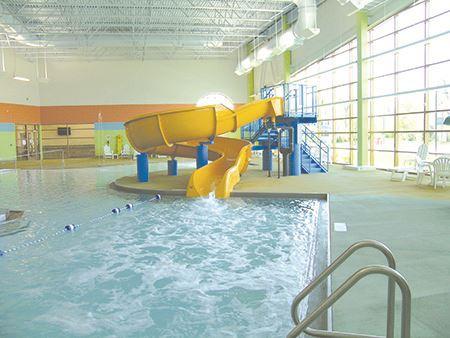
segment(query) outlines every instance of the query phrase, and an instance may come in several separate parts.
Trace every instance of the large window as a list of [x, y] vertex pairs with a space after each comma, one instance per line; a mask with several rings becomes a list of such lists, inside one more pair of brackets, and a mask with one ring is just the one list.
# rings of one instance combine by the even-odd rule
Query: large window
[[[407, 160], [414, 159], [418, 147], [423, 143], [428, 143], [431, 158], [450, 153], [450, 127], [441, 123], [450, 112], [450, 1], [438, 0], [424, 0], [417, 2], [405, 10], [393, 16], [369, 30], [369, 55], [365, 61], [369, 71], [369, 92], [366, 98], [369, 109], [369, 142], [370, 164], [379, 167], [391, 167], [395, 165], [403, 165]], [[331, 149], [331, 159], [333, 163], [346, 164], [355, 164], [357, 143], [357, 85], [356, 40], [352, 40], [322, 59], [299, 71], [292, 79], [310, 85], [316, 85], [318, 89], [318, 122], [315, 128], [322, 139], [328, 143]]]
[[356, 162], [356, 82], [357, 78], [356, 74], [356, 40], [352, 40], [319, 61], [302, 70], [292, 78], [294, 81], [317, 86], [318, 100], [318, 124], [312, 127], [318, 134], [330, 147], [330, 159], [333, 163], [348, 164]]
[[448, 1], [436, 0], [419, 1], [412, 6], [371, 29], [369, 33], [370, 55], [368, 59], [370, 75], [369, 80], [370, 95], [367, 99], [369, 104], [370, 148], [370, 163], [378, 167], [391, 167], [395, 165], [404, 165], [406, 160], [414, 159], [418, 147], [423, 143], [428, 143], [431, 157], [450, 153], [450, 128], [441, 124], [446, 116], [450, 114], [450, 40], [450, 5]]

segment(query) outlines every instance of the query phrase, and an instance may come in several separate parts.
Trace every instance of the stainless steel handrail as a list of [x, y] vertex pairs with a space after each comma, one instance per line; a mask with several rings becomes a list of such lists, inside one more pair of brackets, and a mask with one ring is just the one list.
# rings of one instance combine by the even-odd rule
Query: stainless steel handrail
[[[295, 324], [298, 325], [300, 321], [298, 314], [298, 307], [301, 301], [309, 294], [334, 271], [352, 255], [360, 249], [368, 247], [373, 248], [381, 252], [386, 257], [389, 268], [396, 270], [396, 264], [395, 259], [390, 249], [381, 242], [373, 240], [364, 240], [353, 244], [340, 255], [320, 274], [297, 295], [294, 299], [291, 306], [291, 316]], [[395, 285], [394, 280], [390, 277], [388, 285], [387, 325], [386, 334], [386, 338], [393, 338], [394, 332], [395, 302]]]
[[[403, 276], [395, 270], [389, 267], [378, 265], [372, 265], [360, 269], [352, 275], [329, 296], [310, 314], [300, 322], [288, 333], [287, 338], [293, 338], [297, 337], [306, 330], [308, 326], [339, 299], [350, 289], [363, 278], [372, 274], [380, 274], [388, 276], [389, 280], [393, 280], [400, 288], [402, 295], [401, 326], [401, 338], [410, 338], [411, 299], [411, 294], [409, 286]], [[333, 337], [341, 337], [339, 338], [349, 337], [346, 335], [339, 335], [335, 332]]]

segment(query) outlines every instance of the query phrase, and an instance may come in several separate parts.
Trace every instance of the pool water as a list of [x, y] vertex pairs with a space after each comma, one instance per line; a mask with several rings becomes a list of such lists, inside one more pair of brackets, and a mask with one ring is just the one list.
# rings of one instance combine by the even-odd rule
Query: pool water
[[[315, 252], [317, 213], [320, 203], [316, 200], [301, 200], [234, 198], [228, 200], [171, 198], [163, 197], [161, 201], [150, 201], [150, 197], [117, 192], [108, 187], [108, 183], [118, 177], [133, 174], [134, 166], [103, 168], [36, 171], [11, 171], [0, 174], [1, 208], [25, 210], [24, 219], [0, 226], [0, 249], [19, 248], [0, 258], [0, 297], [2, 301], [0, 319], [0, 337], [283, 337], [291, 330], [290, 302], [311, 276]], [[141, 204], [134, 209], [90, 223], [90, 219], [106, 214], [114, 207], [122, 207], [128, 202]], [[75, 231], [47, 237], [63, 228], [68, 223], [83, 224]], [[21, 245], [39, 238], [46, 238], [41, 242], [28, 246]]]

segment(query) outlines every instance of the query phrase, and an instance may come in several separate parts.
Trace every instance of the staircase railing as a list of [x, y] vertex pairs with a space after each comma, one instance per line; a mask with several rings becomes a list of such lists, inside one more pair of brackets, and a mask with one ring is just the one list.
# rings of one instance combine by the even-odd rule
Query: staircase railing
[[327, 171], [329, 170], [329, 149], [328, 145], [324, 142], [311, 130], [307, 127], [303, 125], [302, 140], [302, 144], [306, 144], [310, 150], [310, 156], [314, 158], [317, 163], [324, 169]]
[[306, 162], [302, 155], [301, 162], [301, 164], [302, 168], [306, 170], [307, 174], [311, 172], [312, 161], [312, 157], [311, 150], [308, 144], [306, 143], [302, 143], [301, 146], [301, 148], [305, 154], [310, 158]]
[[[371, 274], [380, 274], [388, 276], [387, 315], [386, 338], [394, 338], [395, 302], [395, 283], [400, 287], [402, 294], [401, 333], [401, 338], [410, 338], [411, 302], [411, 295], [409, 287], [403, 276], [395, 270], [396, 266], [395, 258], [389, 248], [380, 242], [371, 240], [366, 240], [355, 243], [346, 250], [330, 265], [295, 297], [291, 306], [291, 315], [295, 326], [286, 337], [291, 338], [297, 337], [303, 332], [311, 336], [320, 337], [329, 337], [342, 338], [346, 337], [355, 338], [381, 338], [378, 336], [313, 329], [308, 327], [311, 323], [327, 310], [350, 289], [362, 279]], [[387, 260], [388, 266], [374, 265], [367, 266], [357, 271], [352, 275], [332, 293], [313, 311], [305, 318], [301, 320], [298, 314], [298, 307], [302, 300], [306, 298], [312, 291], [326, 279], [343, 263], [358, 250], [367, 247], [371, 247], [381, 252]]]
[[248, 140], [252, 140], [256, 132], [257, 133], [263, 126], [263, 120], [261, 119], [254, 121], [245, 126], [241, 128], [241, 138], [244, 139]]

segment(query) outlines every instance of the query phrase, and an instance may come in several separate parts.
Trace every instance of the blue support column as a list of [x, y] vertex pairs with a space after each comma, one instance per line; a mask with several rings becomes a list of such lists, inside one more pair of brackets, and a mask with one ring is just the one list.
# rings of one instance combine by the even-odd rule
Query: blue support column
[[171, 159], [173, 160], [168, 160], [167, 165], [168, 163], [168, 175], [171, 176], [178, 176], [178, 171], [177, 160], [175, 159]]
[[203, 143], [197, 146], [197, 154], [196, 161], [197, 169], [198, 169], [208, 164], [208, 145]]
[[300, 165], [301, 158], [300, 153], [300, 144], [296, 143], [294, 143], [293, 151], [290, 155], [290, 176], [298, 176], [301, 174]]
[[267, 147], [263, 149], [263, 171], [272, 171], [273, 161], [273, 155], [271, 150]]
[[293, 129], [293, 151], [290, 156], [290, 176], [297, 176], [301, 175], [301, 145], [299, 139], [298, 124], [296, 123], [292, 125]]
[[147, 153], [141, 153], [137, 155], [137, 173], [138, 181], [141, 182], [148, 182], [149, 180], [149, 170], [148, 157]]

